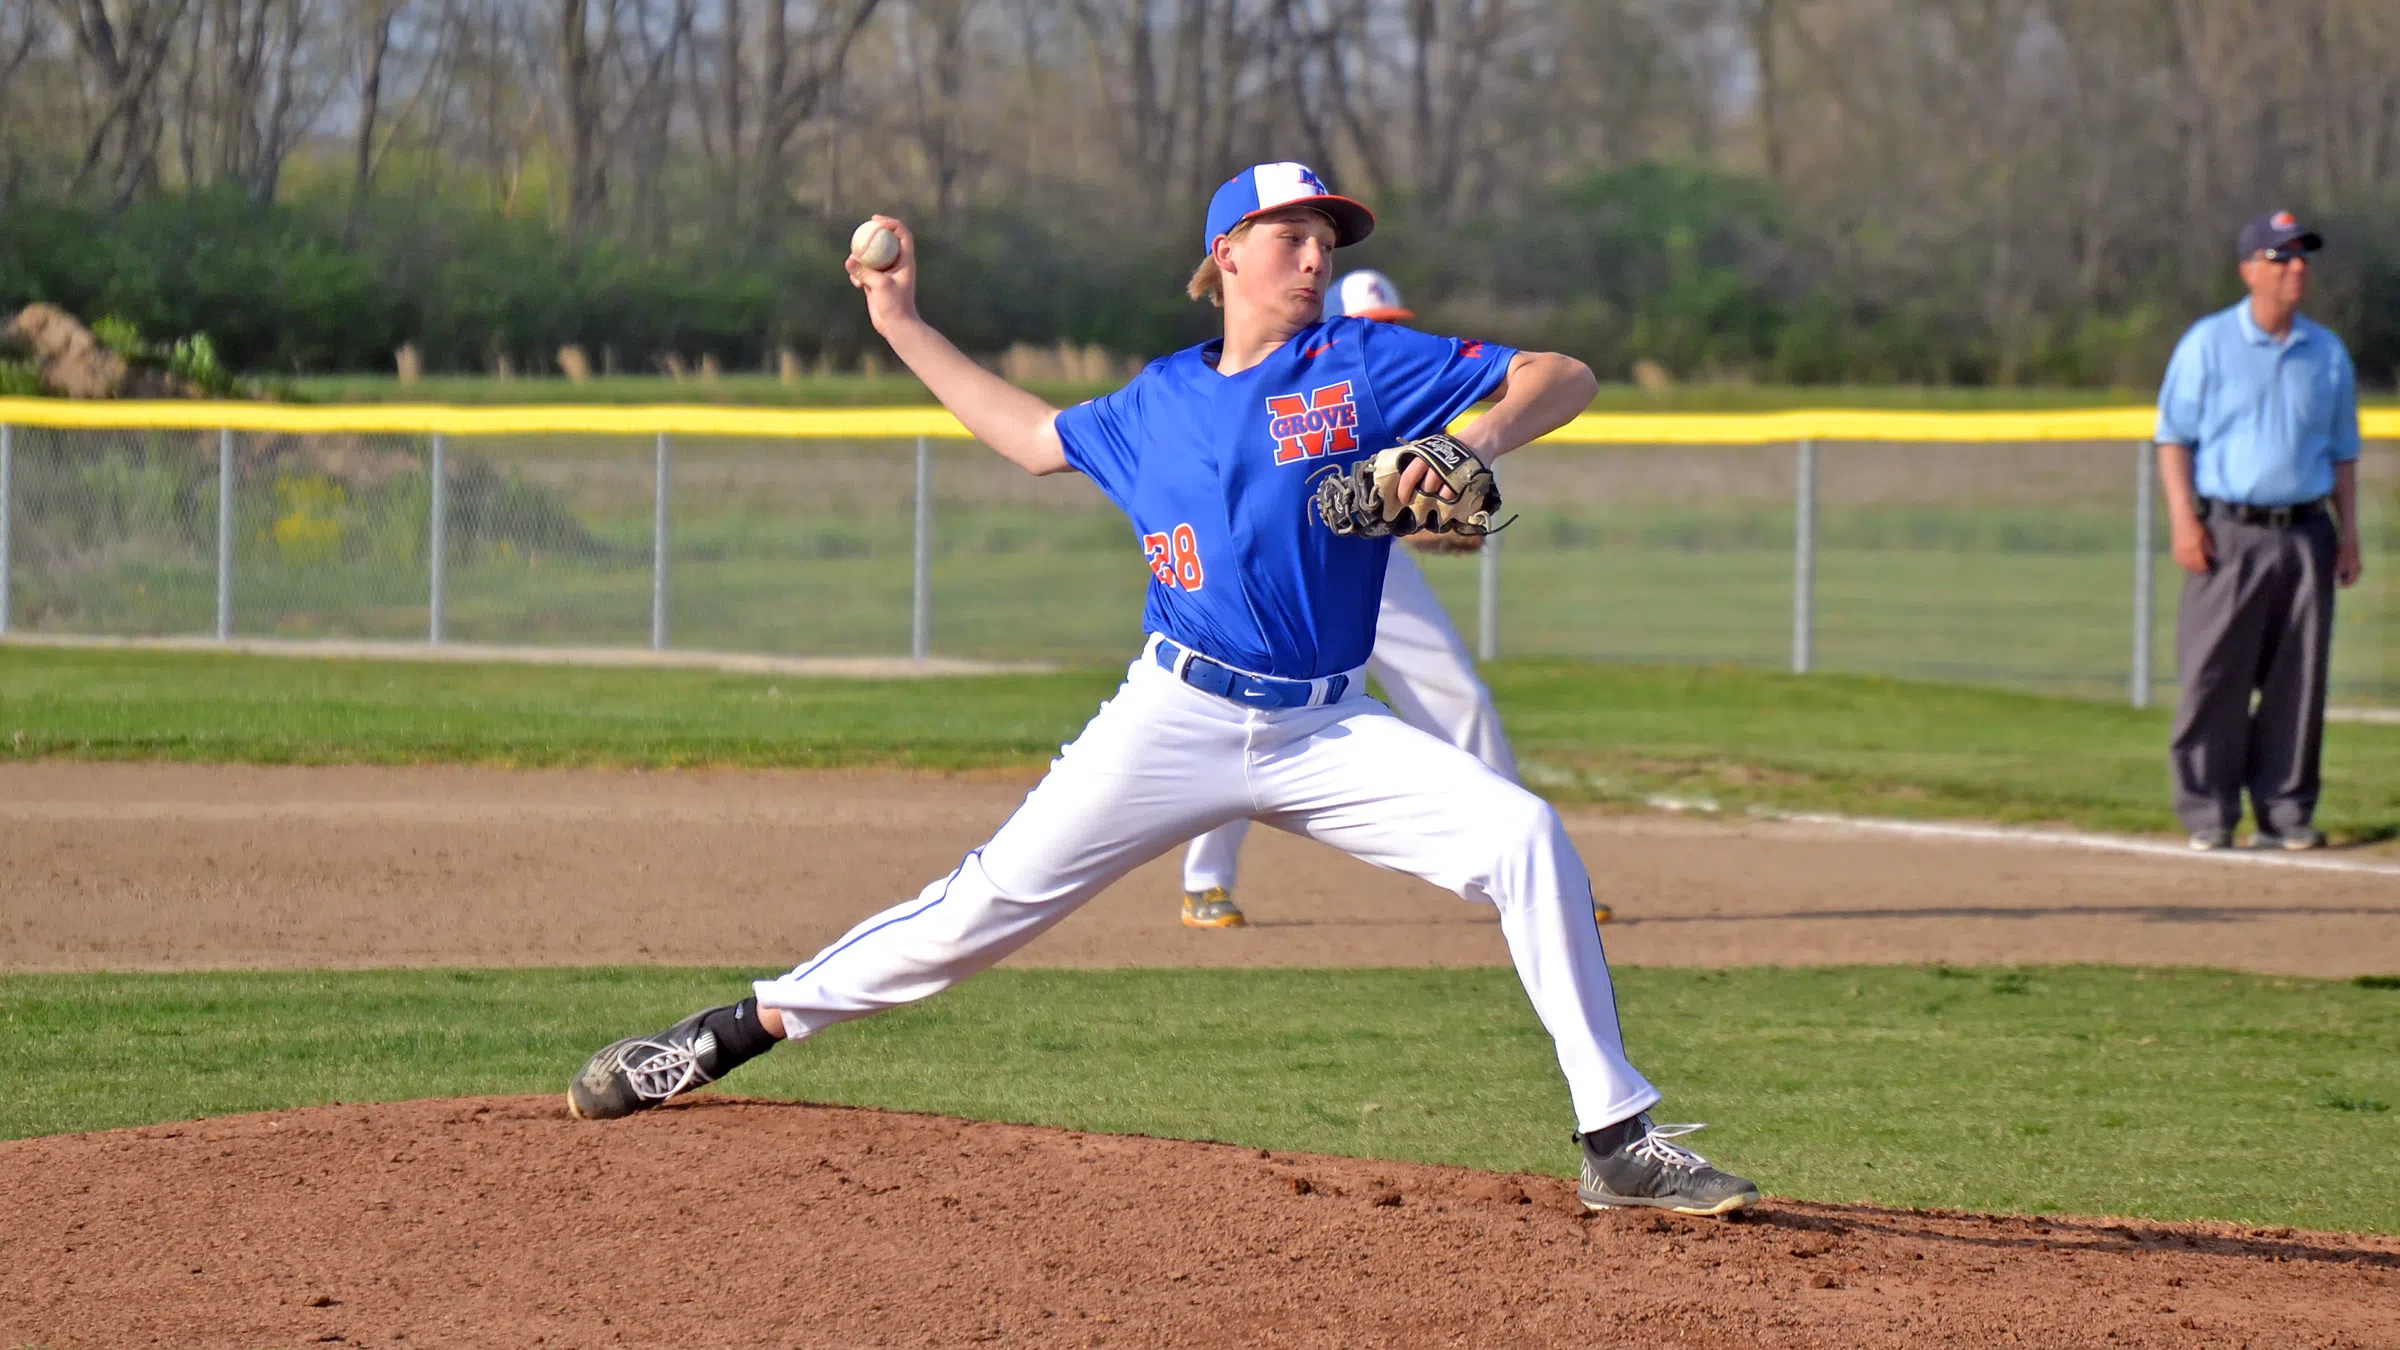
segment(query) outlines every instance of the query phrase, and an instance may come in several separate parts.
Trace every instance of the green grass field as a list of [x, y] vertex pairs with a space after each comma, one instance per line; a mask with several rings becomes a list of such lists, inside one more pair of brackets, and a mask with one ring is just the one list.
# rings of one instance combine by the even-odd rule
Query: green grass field
[[[2377, 1163], [2400, 1152], [2400, 988], [2195, 971], [1862, 968], [1620, 972], [1629, 1048], [1668, 1094], [1661, 1119], [1714, 1121], [1701, 1147], [1759, 1178], [1771, 1193], [1820, 1200], [2199, 1218], [2400, 1233], [2400, 1171]], [[1573, 1165], [1569, 1114], [1548, 1043], [1507, 970], [1002, 972], [920, 1005], [836, 1030], [745, 1069], [727, 1085], [744, 1093], [1102, 1130], [1563, 1174]], [[297, 1105], [481, 1093], [556, 1092], [592, 1047], [733, 995], [754, 972], [620, 968], [575, 970], [0, 977], [0, 1022], [17, 1048], [0, 1134], [12, 1137]]]
[[[0, 648], [0, 756], [317, 763], [471, 762], [504, 765], [1037, 767], [1080, 728], [1117, 682], [1115, 671], [877, 682], [688, 672], [303, 660], [198, 654]], [[1638, 802], [1653, 793], [1709, 794], [1727, 805], [2061, 823], [2099, 829], [2170, 831], [2163, 758], [2167, 712], [1989, 689], [1837, 675], [1794, 676], [1748, 669], [1500, 661], [1486, 672], [1530, 779], [1560, 800]], [[2400, 835], [2400, 727], [2340, 724], [2328, 728], [2322, 825], [2343, 840]]]
[[[1670, 1095], [1662, 1118], [1712, 1120], [1703, 1147], [1783, 1195], [1819, 1200], [2198, 1218], [2400, 1233], [2400, 1172], [2370, 1163], [2400, 1149], [2400, 976], [2341, 983], [2187, 970], [1873, 968], [1618, 972], [1630, 1048]], [[744, 1093], [1294, 1149], [1564, 1173], [1574, 1159], [1555, 1061], [1508, 969], [1479, 970], [994, 972], [927, 1003], [847, 1027], [746, 1070], [730, 1086]], [[0, 757], [541, 765], [1037, 766], [1114, 687], [1111, 672], [879, 682], [638, 671], [302, 660], [0, 647]], [[19, 1089], [0, 1102], [0, 1138], [278, 1107], [480, 1093], [551, 1092], [596, 1044], [732, 995], [753, 972], [648, 968], [0, 976], [0, 1025], [18, 1048]], [[1980, 688], [1743, 670], [1500, 662], [1489, 673], [1531, 778], [1562, 799], [1630, 800], [1658, 790], [1783, 806], [2163, 829], [2162, 713]], [[2329, 733], [2327, 826], [2355, 838], [2400, 833], [2400, 728], [2337, 726]]]

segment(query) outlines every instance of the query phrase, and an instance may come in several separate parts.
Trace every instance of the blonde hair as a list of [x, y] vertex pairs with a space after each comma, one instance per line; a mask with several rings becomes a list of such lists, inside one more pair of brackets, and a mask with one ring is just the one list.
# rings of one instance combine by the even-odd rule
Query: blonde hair
[[[1205, 300], [1221, 309], [1223, 305], [1223, 275], [1214, 257], [1213, 240], [1210, 251], [1187, 280], [1186, 293], [1191, 300]], [[1258, 223], [1254, 220], [1243, 220], [1223, 237], [1237, 243]]]

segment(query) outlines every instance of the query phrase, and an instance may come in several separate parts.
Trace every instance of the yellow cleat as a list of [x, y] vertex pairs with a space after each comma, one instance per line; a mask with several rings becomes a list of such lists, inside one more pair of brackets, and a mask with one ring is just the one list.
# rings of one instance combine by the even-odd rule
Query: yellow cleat
[[1187, 927], [1207, 929], [1224, 929], [1246, 926], [1247, 920], [1226, 889], [1220, 887], [1198, 892], [1187, 892], [1183, 898], [1182, 923]]
[[1609, 905], [1596, 903], [1593, 910], [1596, 923], [1603, 925], [1611, 923], [1614, 917], [1613, 910]]

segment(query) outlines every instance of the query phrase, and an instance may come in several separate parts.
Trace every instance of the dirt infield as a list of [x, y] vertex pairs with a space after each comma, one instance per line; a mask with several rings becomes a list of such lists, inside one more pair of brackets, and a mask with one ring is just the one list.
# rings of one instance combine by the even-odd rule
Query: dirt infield
[[[947, 870], [1015, 808], [1031, 777], [882, 773], [584, 772], [33, 763], [0, 765], [0, 970], [133, 969], [690, 962], [780, 968]], [[1628, 964], [1721, 965], [1869, 962], [2098, 962], [2207, 965], [2327, 977], [2400, 970], [2400, 877], [2296, 872], [1982, 842], [1884, 837], [1822, 826], [1579, 811], [1570, 826], [1619, 922], [1606, 932], [1612, 960]], [[1142, 868], [1013, 959], [1034, 966], [1504, 965], [1505, 949], [1491, 912], [1273, 830], [1254, 830], [1241, 898], [1256, 924], [1230, 933], [1192, 933], [1175, 922], [1178, 875], [1171, 857]], [[661, 922], [706, 908], [710, 923]]]
[[[572, 1123], [554, 1098], [330, 1107], [0, 1145], [0, 1346], [1056, 1345], [1653, 1345], [1731, 1347], [2400, 1345], [2400, 1240], [2202, 1225], [1962, 1215], [1773, 1201], [1739, 1222], [1582, 1213], [1566, 1182], [1423, 1166], [708, 1097], [607, 1126]], [[1031, 780], [1021, 776], [229, 768], [48, 763], [0, 766], [0, 969], [321, 967], [646, 961], [779, 966], [946, 869], [1011, 811]], [[2302, 873], [1795, 825], [1585, 812], [1570, 825], [1622, 920], [1607, 931], [1614, 960], [1658, 964], [2122, 961], [2333, 975], [2400, 968], [2400, 883], [2388, 876]], [[1407, 965], [1505, 962], [1490, 912], [1264, 829], [1250, 848], [1250, 930], [1195, 934], [1176, 924], [1173, 859], [1144, 867], [1016, 958], [1049, 965]]]
[[2202, 1225], [1977, 1216], [1776, 1202], [1737, 1222], [1581, 1211], [1565, 1181], [850, 1110], [706, 1099], [606, 1126], [570, 1122], [557, 1099], [510, 1098], [303, 1110], [178, 1126], [0, 1143], [0, 1343], [75, 1346], [917, 1346], [1516, 1346], [1630, 1344], [1692, 1347], [2143, 1346], [2388, 1346], [2400, 1342], [2400, 1240]]

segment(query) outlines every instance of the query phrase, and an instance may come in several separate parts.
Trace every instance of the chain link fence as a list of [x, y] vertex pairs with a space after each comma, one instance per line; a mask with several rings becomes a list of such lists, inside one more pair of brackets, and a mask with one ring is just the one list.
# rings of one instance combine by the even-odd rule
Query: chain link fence
[[[1121, 515], [1079, 475], [1032, 479], [972, 442], [567, 434], [467, 436], [15, 428], [0, 455], [0, 629], [39, 634], [365, 640], [1107, 664], [1136, 647], [1147, 568]], [[2148, 493], [2149, 449], [2128, 442], [1853, 443], [1759, 446], [1546, 445], [1506, 461], [1502, 485], [1522, 518], [1481, 555], [1426, 559], [1435, 588], [1487, 655], [1769, 666], [1970, 681], [2140, 701], [2170, 690], [2177, 571]], [[2367, 579], [2339, 600], [2333, 684], [2343, 702], [2400, 702], [2400, 447], [2377, 441], [2362, 462]], [[2136, 639], [2145, 510], [2148, 521], [2147, 646]]]

